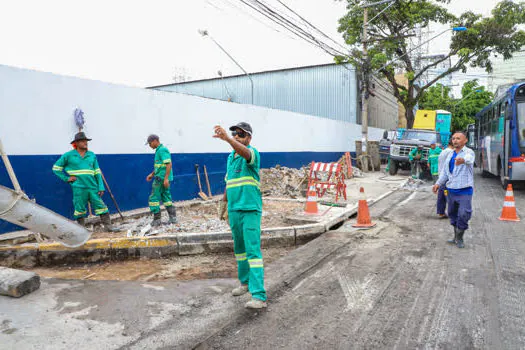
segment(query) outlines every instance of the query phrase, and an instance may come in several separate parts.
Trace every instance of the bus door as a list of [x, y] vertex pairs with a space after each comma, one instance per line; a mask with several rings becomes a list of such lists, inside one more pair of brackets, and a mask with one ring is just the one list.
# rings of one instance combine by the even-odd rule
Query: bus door
[[502, 160], [504, 173], [503, 172], [503, 176], [508, 176], [509, 155], [509, 151], [511, 146], [510, 120], [510, 116], [512, 115], [512, 110], [511, 105], [508, 101], [505, 103], [505, 107], [501, 112], [504, 122], [504, 132]]

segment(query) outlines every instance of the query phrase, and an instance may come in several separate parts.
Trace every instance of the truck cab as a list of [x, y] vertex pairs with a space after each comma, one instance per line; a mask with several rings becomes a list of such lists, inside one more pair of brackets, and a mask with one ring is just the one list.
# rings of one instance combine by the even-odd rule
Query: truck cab
[[419, 145], [423, 145], [423, 149], [424, 159], [427, 160], [431, 143], [435, 141], [437, 146], [441, 147], [441, 137], [440, 132], [431, 130], [409, 129], [403, 132], [401, 139], [392, 141], [390, 148], [390, 158], [389, 175], [396, 175], [399, 169], [408, 170], [410, 169], [410, 165], [409, 154], [411, 150]]

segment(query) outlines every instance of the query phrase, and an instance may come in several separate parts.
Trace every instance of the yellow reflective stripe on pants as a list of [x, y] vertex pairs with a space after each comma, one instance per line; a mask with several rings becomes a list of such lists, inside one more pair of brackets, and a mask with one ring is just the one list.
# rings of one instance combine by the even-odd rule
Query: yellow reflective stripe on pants
[[82, 212], [76, 211], [74, 211], [74, 215], [76, 216], [83, 215], [87, 213], [87, 211]]
[[247, 260], [246, 253], [241, 253], [243, 254], [235, 254], [236, 260], [239, 261], [243, 261]]
[[263, 260], [261, 259], [249, 259], [248, 262], [250, 266], [250, 268], [260, 268], [264, 267], [263, 264]]
[[106, 208], [103, 208], [95, 210], [95, 214], [98, 215], [102, 214], [108, 211], [108, 210], [107, 206]]
[[171, 202], [163, 202], [163, 203], [165, 207], [171, 206], [174, 204]]
[[150, 207], [159, 206], [160, 206], [160, 202], [150, 202], [148, 203]]

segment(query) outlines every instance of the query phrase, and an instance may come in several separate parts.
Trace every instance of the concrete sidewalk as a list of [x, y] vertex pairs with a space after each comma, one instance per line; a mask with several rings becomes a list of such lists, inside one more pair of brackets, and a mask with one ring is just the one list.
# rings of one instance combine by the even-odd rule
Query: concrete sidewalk
[[[238, 282], [232, 279], [222, 280], [147, 282], [88, 281], [43, 279], [40, 290], [19, 300], [0, 298], [0, 343], [7, 348], [61, 349], [124, 348], [128, 349], [159, 348], [191, 348], [205, 341], [225, 327], [246, 317], [252, 317], [258, 313], [244, 309], [243, 305], [249, 298], [249, 294], [239, 298], [231, 297], [230, 291]], [[303, 277], [353, 239], [351, 235], [338, 233], [332, 231], [299, 248], [266, 268], [266, 285], [269, 296], [269, 309], [261, 312], [272, 312], [272, 301], [292, 286], [298, 284]], [[379, 174], [373, 179], [360, 179], [367, 191], [377, 195], [388, 193], [400, 183], [380, 183]], [[389, 200], [386, 196], [381, 203]]]

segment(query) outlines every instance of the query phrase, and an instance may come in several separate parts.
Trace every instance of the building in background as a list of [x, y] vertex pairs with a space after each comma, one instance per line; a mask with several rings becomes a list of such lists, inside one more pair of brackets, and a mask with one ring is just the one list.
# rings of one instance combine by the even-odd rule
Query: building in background
[[[355, 68], [350, 65], [325, 64], [321, 65], [301, 67], [261, 72], [250, 74], [251, 80], [246, 74], [224, 77], [219, 73], [217, 78], [175, 83], [150, 87], [150, 89], [181, 93], [244, 104], [252, 104], [258, 106], [316, 116], [341, 121], [353, 123], [360, 123], [360, 113], [361, 109], [359, 84]], [[375, 83], [375, 97], [370, 98], [369, 126], [388, 129], [397, 127], [397, 103], [395, 98], [386, 83], [381, 84]], [[252, 99], [252, 80], [253, 82], [253, 102]]]
[[513, 58], [508, 60], [496, 59], [493, 62], [493, 72], [489, 76], [489, 89], [498, 95], [498, 88], [500, 87], [504, 90], [509, 86], [518, 81], [525, 81], [525, 48], [522, 48], [522, 50], [514, 54]]

